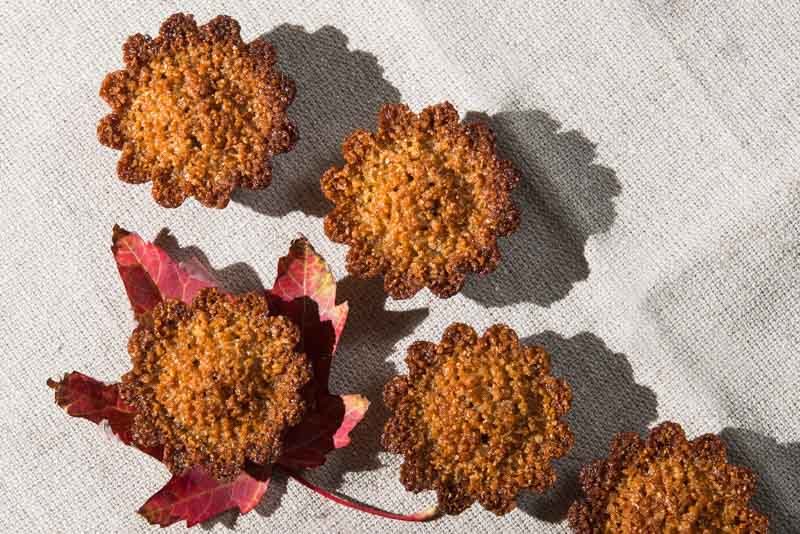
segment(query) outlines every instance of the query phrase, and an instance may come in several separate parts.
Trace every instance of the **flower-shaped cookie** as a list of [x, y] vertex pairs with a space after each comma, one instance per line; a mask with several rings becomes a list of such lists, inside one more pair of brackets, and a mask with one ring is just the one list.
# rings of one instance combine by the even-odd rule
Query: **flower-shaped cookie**
[[348, 244], [347, 267], [350, 274], [363, 279], [383, 274], [385, 291], [395, 298], [409, 298], [426, 286], [439, 297], [449, 297], [461, 290], [468, 272], [487, 273], [495, 269], [501, 259], [496, 238], [512, 233], [519, 225], [519, 213], [511, 199], [511, 191], [519, 179], [510, 162], [497, 157], [494, 133], [483, 123], [461, 124], [455, 108], [448, 102], [425, 108], [418, 116], [401, 104], [386, 105], [380, 110], [377, 134], [356, 130], [343, 144], [344, 168], [330, 168], [321, 179], [323, 194], [336, 205], [325, 219], [325, 232], [332, 241]]
[[570, 409], [571, 390], [565, 382], [550, 375], [549, 357], [542, 348], [522, 346], [514, 331], [503, 325], [492, 326], [480, 338], [470, 326], [455, 323], [446, 329], [439, 344], [419, 341], [411, 345], [406, 357], [410, 375], [394, 377], [384, 388], [384, 401], [393, 413], [385, 427], [381, 443], [390, 451], [404, 455], [400, 476], [402, 484], [410, 491], [436, 490], [440, 511], [457, 515], [476, 501], [498, 515], [514, 509], [518, 492], [525, 488], [542, 493], [556, 482], [551, 460], [565, 455], [573, 443], [573, 437], [566, 423], [560, 420]]
[[667, 421], [653, 429], [644, 441], [635, 433], [619, 433], [613, 441], [609, 458], [595, 461], [581, 469], [580, 483], [585, 496], [573, 504], [569, 512], [569, 522], [574, 531], [581, 534], [618, 533], [690, 532], [767, 533], [769, 519], [748, 506], [755, 489], [755, 474], [747, 468], [727, 464], [725, 443], [718, 437], [709, 433], [688, 442], [680, 425]]
[[123, 46], [125, 69], [107, 74], [99, 93], [113, 111], [101, 120], [96, 130], [101, 144], [123, 151], [116, 170], [120, 179], [129, 183], [153, 182], [152, 195], [161, 206], [176, 207], [192, 195], [207, 207], [226, 207], [234, 187], [264, 188], [271, 182], [271, 156], [290, 150], [296, 139], [296, 132], [285, 111], [294, 98], [294, 83], [275, 68], [276, 54], [271, 44], [260, 37], [248, 44], [242, 41], [239, 24], [231, 17], [219, 16], [199, 28], [191, 15], [177, 14], [166, 19], [155, 39], [139, 34], [131, 36]]
[[269, 317], [266, 297], [254, 293], [235, 297], [224, 295], [214, 289], [206, 289], [197, 295], [190, 306], [177, 301], [163, 301], [141, 319], [129, 342], [129, 348], [133, 369], [123, 376], [121, 392], [124, 399], [136, 408], [132, 437], [141, 447], [164, 447], [163, 462], [175, 473], [180, 473], [193, 466], [204, 466], [217, 480], [234, 477], [248, 461], [268, 465], [278, 459], [285, 430], [300, 421], [305, 409], [300, 390], [311, 378], [310, 367], [305, 355], [294, 351], [299, 339], [298, 328], [283, 316]]

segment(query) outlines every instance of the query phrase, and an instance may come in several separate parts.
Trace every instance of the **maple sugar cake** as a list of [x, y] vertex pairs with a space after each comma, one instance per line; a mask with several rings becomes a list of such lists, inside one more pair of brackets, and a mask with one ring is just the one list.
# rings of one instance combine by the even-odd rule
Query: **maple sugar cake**
[[476, 501], [499, 516], [515, 508], [517, 494], [524, 489], [543, 492], [554, 484], [556, 477], [551, 461], [566, 454], [573, 444], [573, 436], [563, 419], [571, 406], [571, 391], [567, 383], [550, 375], [549, 357], [542, 348], [521, 345], [515, 331], [504, 325], [491, 326], [480, 338], [470, 326], [456, 323], [447, 328], [438, 344], [421, 341], [412, 344], [406, 353], [409, 375], [396, 377], [385, 385], [384, 401], [393, 412], [385, 427], [381, 441], [386, 449], [404, 456], [399, 478], [408, 491], [436, 490], [440, 511], [457, 515]]
[[306, 407], [299, 390], [311, 379], [311, 369], [305, 355], [294, 351], [299, 339], [299, 330], [288, 318], [269, 315], [266, 297], [255, 293], [232, 297], [213, 289], [203, 289], [189, 305], [168, 299], [143, 316], [128, 343], [133, 368], [122, 377], [122, 397], [136, 408], [133, 430], [134, 442], [145, 447], [164, 447], [163, 461], [173, 473], [181, 473], [193, 466], [204, 466], [216, 479], [228, 479], [238, 474], [247, 461], [268, 465], [278, 459], [285, 430], [300, 422]]
[[602, 534], [611, 533], [628, 534], [658, 532], [669, 533], [694, 532], [702, 533], [767, 534], [768, 518], [748, 506], [754, 493], [756, 480], [754, 473], [747, 468], [727, 464], [725, 443], [716, 435], [707, 434], [688, 442], [680, 425], [667, 421], [654, 428], [644, 441], [635, 433], [619, 433], [612, 442], [610, 456], [583, 467], [580, 476], [580, 485], [585, 496], [574, 503], [569, 511], [569, 523], [575, 532], [581, 534]]
[[296, 131], [285, 112], [295, 95], [295, 84], [276, 68], [276, 51], [263, 37], [246, 44], [241, 38], [239, 24], [231, 17], [219, 16], [199, 28], [191, 15], [175, 14], [165, 20], [156, 38], [135, 34], [123, 46], [125, 68], [108, 74], [102, 84], [100, 94], [113, 110], [98, 123], [97, 133], [100, 143], [122, 151], [117, 168], [119, 179], [129, 183], [152, 182], [152, 196], [163, 207], [176, 207], [192, 195], [205, 206], [223, 208], [228, 204], [232, 191], [239, 186], [257, 190], [268, 186], [271, 180], [271, 157], [291, 149], [296, 139]]
[[494, 270], [501, 259], [496, 238], [512, 233], [519, 225], [519, 213], [511, 198], [511, 191], [519, 179], [511, 163], [498, 157], [494, 135], [485, 123], [461, 124], [456, 108], [446, 102], [423, 109], [417, 116], [404, 104], [389, 104], [380, 109], [377, 132], [355, 131], [343, 144], [345, 166], [328, 168], [321, 179], [322, 192], [335, 206], [325, 219], [323, 228], [331, 240], [349, 245], [346, 270], [352, 275], [363, 279], [383, 275], [385, 291], [394, 298], [409, 298], [426, 286], [438, 297], [449, 297], [461, 290], [468, 272], [485, 274]]

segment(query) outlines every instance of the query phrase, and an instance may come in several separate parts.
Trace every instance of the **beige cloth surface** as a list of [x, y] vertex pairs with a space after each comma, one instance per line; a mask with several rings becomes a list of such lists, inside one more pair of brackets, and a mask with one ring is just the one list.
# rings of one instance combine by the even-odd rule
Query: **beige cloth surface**
[[[172, 252], [186, 256], [198, 251], [230, 290], [272, 285], [276, 260], [301, 231], [330, 262], [352, 311], [334, 367], [333, 388], [340, 392], [366, 392], [374, 406], [348, 447], [310, 477], [349, 496], [394, 511], [416, 511], [434, 502], [433, 494], [406, 494], [397, 478], [400, 458], [379, 451], [378, 437], [386, 412], [379, 403], [380, 386], [396, 371], [404, 371], [403, 352], [414, 339], [436, 340], [449, 322], [466, 321], [481, 330], [499, 321], [552, 351], [555, 372], [571, 382], [576, 397], [569, 420], [578, 438], [572, 453], [559, 464], [559, 483], [547, 497], [523, 496], [518, 510], [499, 519], [476, 506], [463, 514], [420, 527], [373, 518], [324, 501], [297, 484], [278, 476], [258, 510], [237, 520], [232, 513], [205, 526], [213, 531], [264, 532], [564, 532], [563, 512], [574, 494], [578, 465], [604, 454], [615, 431], [643, 431], [662, 419], [680, 421], [690, 435], [721, 431], [735, 460], [761, 473], [756, 505], [771, 515], [775, 532], [800, 532], [800, 357], [800, 156], [800, 5], [796, 1], [685, 1], [549, 2], [308, 3], [284, 1], [227, 3], [199, 2], [3, 2], [0, 94], [0, 352], [0, 532], [140, 532], [153, 530], [134, 511], [169, 478], [165, 470], [142, 454], [106, 440], [94, 424], [68, 417], [54, 406], [45, 379], [75, 369], [110, 382], [127, 369], [126, 341], [134, 323], [108, 247], [114, 222], [152, 239], [165, 227], [173, 238], [161, 238]], [[519, 232], [503, 242], [504, 262], [495, 275], [470, 281], [463, 294], [440, 301], [423, 292], [410, 301], [385, 300], [378, 284], [346, 278], [343, 247], [327, 241], [320, 221], [327, 207], [318, 190], [320, 172], [337, 160], [340, 141], [355, 127], [371, 128], [380, 103], [401, 100], [416, 108], [448, 98], [465, 114], [485, 113], [499, 134], [501, 147], [525, 175], [516, 193], [524, 219]], [[162, 19], [179, 10], [193, 12], [201, 23], [222, 12], [238, 18], [246, 40], [264, 34], [276, 44], [283, 69], [297, 81], [298, 97], [291, 110], [302, 138], [295, 151], [276, 160], [274, 184], [266, 191], [239, 193], [224, 211], [206, 210], [193, 201], [171, 211], [153, 204], [147, 186], [128, 186], [115, 179], [116, 152], [98, 145], [94, 124], [108, 110], [96, 94], [105, 72], [121, 67], [121, 42], [135, 31], [155, 34]]]

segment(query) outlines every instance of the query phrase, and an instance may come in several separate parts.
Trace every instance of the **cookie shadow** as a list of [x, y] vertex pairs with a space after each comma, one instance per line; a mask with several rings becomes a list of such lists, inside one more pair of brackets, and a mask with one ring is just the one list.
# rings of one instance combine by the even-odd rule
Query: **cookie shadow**
[[570, 338], [564, 338], [550, 331], [524, 339], [524, 344], [544, 347], [551, 356], [552, 374], [567, 381], [571, 387], [573, 396], [572, 407], [566, 419], [575, 437], [575, 444], [566, 457], [556, 462], [557, 478], [555, 486], [542, 496], [527, 492], [520, 497], [518, 503], [520, 509], [533, 516], [549, 522], [558, 522], [564, 519], [568, 509], [579, 493], [578, 474], [581, 467], [595, 459], [607, 456], [609, 444], [616, 433], [626, 431], [644, 433], [657, 416], [657, 398], [652, 390], [635, 382], [631, 365], [625, 355], [611, 351], [601, 339], [587, 331]]
[[261, 36], [273, 43], [277, 51], [280, 69], [295, 81], [297, 89], [295, 101], [289, 108], [289, 115], [297, 127], [300, 138], [291, 153], [276, 156], [274, 160], [274, 179], [270, 187], [259, 191], [236, 190], [232, 199], [262, 214], [278, 217], [297, 210], [313, 216], [322, 216], [328, 209], [320, 189], [319, 180], [324, 171], [333, 164], [343, 165], [340, 147], [347, 135], [358, 128], [373, 129], [378, 111], [382, 104], [401, 100], [399, 91], [383, 78], [383, 69], [374, 55], [364, 51], [348, 49], [346, 35], [333, 26], [324, 26], [311, 34], [301, 26], [284, 24]]
[[463, 291], [466, 296], [487, 306], [501, 306], [527, 301], [546, 307], [566, 296], [576, 282], [587, 279], [590, 269], [584, 252], [589, 236], [608, 231], [616, 216], [613, 200], [621, 191], [621, 186], [613, 169], [595, 163], [597, 147], [577, 130], [563, 131], [559, 122], [541, 110], [502, 112], [491, 116], [473, 112], [467, 114], [466, 121], [487, 121], [495, 133], [501, 156], [511, 160], [522, 176], [513, 194], [520, 210], [521, 222], [518, 231], [501, 241], [502, 261], [495, 272], [484, 277], [470, 277]]
[[781, 444], [774, 439], [745, 429], [727, 428], [720, 433], [728, 446], [728, 456], [730, 463], [748, 467], [756, 473], [758, 479], [755, 494], [751, 502], [752, 506], [769, 517], [770, 523], [770, 532], [791, 533], [800, 533], [800, 457], [800, 442]]
[[205, 253], [194, 245], [181, 247], [176, 237], [167, 228], [163, 228], [154, 240], [154, 244], [164, 249], [171, 258], [181, 262], [185, 262], [195, 258], [227, 292], [237, 294], [254, 291], [263, 293], [264, 287], [257, 272], [250, 266], [242, 262], [235, 263], [220, 269], [212, 267]]
[[337, 284], [337, 300], [347, 301], [349, 305], [349, 316], [333, 364], [331, 378], [331, 391], [339, 393], [360, 393], [370, 399], [370, 406], [364, 419], [351, 434], [352, 441], [349, 446], [332, 452], [323, 467], [304, 473], [312, 480], [330, 489], [337, 489], [343, 484], [345, 474], [378, 469], [382, 465], [378, 456], [382, 450], [380, 438], [389, 413], [382, 400], [383, 385], [398, 372], [393, 362], [387, 360], [391, 355], [406, 348], [397, 346], [399, 341], [412, 333], [427, 316], [430, 310], [423, 308], [401, 311], [385, 310], [386, 297], [380, 279], [362, 280], [347, 276]]

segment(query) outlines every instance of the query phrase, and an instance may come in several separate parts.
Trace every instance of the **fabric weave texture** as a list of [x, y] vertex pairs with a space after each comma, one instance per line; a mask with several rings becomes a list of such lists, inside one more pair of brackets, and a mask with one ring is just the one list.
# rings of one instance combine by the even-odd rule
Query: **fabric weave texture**
[[[388, 413], [379, 400], [384, 382], [405, 370], [404, 351], [415, 340], [437, 341], [450, 322], [467, 322], [479, 332], [500, 321], [514, 328], [525, 343], [541, 344], [552, 354], [553, 374], [569, 381], [575, 398], [568, 420], [577, 440], [571, 452], [557, 463], [558, 482], [546, 496], [523, 495], [517, 510], [499, 518], [475, 506], [460, 515], [421, 525], [392, 522], [334, 505], [278, 474], [260, 507], [244, 517], [229, 513], [205, 525], [215, 532], [371, 532], [566, 532], [565, 512], [576, 493], [578, 467], [605, 454], [616, 431], [644, 431], [663, 419], [680, 422], [690, 437], [713, 431], [727, 440], [731, 461], [753, 468], [760, 476], [754, 506], [770, 516], [775, 533], [800, 532], [800, 357], [800, 34], [800, 4], [794, 1], [648, 0], [613, 2], [342, 2], [202, 2], [77, 3], [3, 2], [0, 95], [0, 353], [0, 532], [155, 532], [134, 510], [168, 480], [167, 470], [145, 455], [110, 441], [91, 423], [69, 418], [55, 406], [46, 379], [74, 369], [110, 382], [130, 368], [125, 345], [135, 324], [109, 248], [114, 223], [156, 241], [180, 259], [198, 256], [229, 291], [239, 292], [272, 286], [276, 261], [301, 232], [330, 263], [351, 311], [333, 367], [331, 390], [364, 393], [374, 402], [350, 447], [334, 452], [325, 466], [308, 474], [317, 484], [387, 510], [413, 512], [434, 504], [433, 493], [405, 493], [397, 477], [401, 458], [379, 450], [379, 435]], [[495, 274], [470, 278], [460, 295], [441, 301], [425, 290], [406, 302], [385, 298], [379, 280], [354, 280], [344, 270], [346, 248], [324, 238], [322, 218], [330, 207], [320, 192], [319, 178], [327, 167], [341, 163], [340, 143], [355, 128], [374, 129], [381, 103], [404, 101], [415, 110], [448, 99], [469, 119], [487, 120], [496, 132], [502, 156], [513, 161], [522, 178], [513, 195], [521, 210], [520, 230], [501, 241], [503, 260]], [[156, 34], [161, 21], [177, 10], [192, 12], [200, 24], [223, 12], [239, 20], [246, 42], [262, 34], [277, 48], [281, 70], [297, 82], [297, 98], [288, 111], [301, 136], [293, 152], [275, 157], [272, 186], [262, 191], [237, 191], [226, 210], [210, 210], [191, 199], [178, 209], [163, 209], [150, 198], [150, 187], [124, 184], [114, 174], [119, 153], [97, 143], [95, 125], [109, 110], [97, 95], [105, 73], [122, 67], [121, 43], [134, 32]]]

